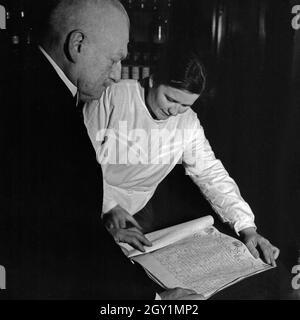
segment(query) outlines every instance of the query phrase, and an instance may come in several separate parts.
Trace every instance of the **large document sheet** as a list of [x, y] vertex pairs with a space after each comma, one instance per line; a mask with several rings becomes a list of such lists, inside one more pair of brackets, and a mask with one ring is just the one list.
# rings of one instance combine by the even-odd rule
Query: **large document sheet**
[[151, 277], [165, 288], [183, 287], [193, 289], [198, 293], [207, 298], [218, 291], [238, 281], [255, 274], [272, 268], [270, 265], [266, 264], [260, 259], [255, 259], [250, 253], [247, 248], [241, 241], [220, 232], [213, 226], [213, 218], [210, 216], [198, 219], [179, 225], [154, 232], [145, 236], [153, 242], [153, 246], [148, 248], [145, 254], [133, 249], [126, 245], [125, 247], [129, 255], [133, 260], [142, 265]]

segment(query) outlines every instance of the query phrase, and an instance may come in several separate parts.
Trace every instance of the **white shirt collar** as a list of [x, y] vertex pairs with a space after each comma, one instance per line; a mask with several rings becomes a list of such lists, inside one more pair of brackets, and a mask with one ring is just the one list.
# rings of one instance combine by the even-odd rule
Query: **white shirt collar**
[[69, 80], [61, 69], [55, 62], [40, 45], [39, 48], [39, 49], [44, 55], [53, 67], [57, 73], [58, 75], [72, 93], [73, 97], [75, 97], [77, 93], [77, 87]]

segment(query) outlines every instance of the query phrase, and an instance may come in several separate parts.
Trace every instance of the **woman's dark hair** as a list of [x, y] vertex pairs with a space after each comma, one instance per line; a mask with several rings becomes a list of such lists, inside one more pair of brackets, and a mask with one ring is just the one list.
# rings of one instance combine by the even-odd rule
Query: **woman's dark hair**
[[194, 51], [181, 49], [177, 50], [173, 50], [166, 51], [160, 60], [156, 70], [153, 75], [154, 85], [158, 86], [162, 84], [178, 89], [187, 91], [191, 93], [200, 94], [204, 91], [205, 87], [206, 79], [205, 70], [204, 66], [200, 60], [199, 56]]

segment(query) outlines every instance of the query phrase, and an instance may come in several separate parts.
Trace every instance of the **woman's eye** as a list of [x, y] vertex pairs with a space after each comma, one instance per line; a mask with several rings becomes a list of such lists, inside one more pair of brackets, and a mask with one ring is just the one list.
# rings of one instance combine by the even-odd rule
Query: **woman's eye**
[[177, 102], [171, 98], [167, 96], [166, 97], [166, 98], [169, 102], [173, 103]]

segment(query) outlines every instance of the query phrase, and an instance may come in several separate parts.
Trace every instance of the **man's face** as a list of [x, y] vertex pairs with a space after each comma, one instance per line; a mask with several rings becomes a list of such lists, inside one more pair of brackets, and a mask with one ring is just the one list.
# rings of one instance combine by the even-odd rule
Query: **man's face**
[[97, 22], [93, 24], [93, 30], [87, 35], [85, 48], [81, 56], [78, 67], [80, 71], [79, 73], [77, 86], [79, 90], [81, 98], [84, 100], [99, 99], [104, 89], [112, 83], [120, 80], [121, 70], [121, 60], [125, 58], [127, 54], [127, 47], [129, 39], [129, 27], [127, 19], [123, 13], [116, 9], [112, 9], [107, 15], [106, 17], [102, 18], [101, 24]]
[[191, 93], [187, 91], [177, 89], [170, 86], [162, 85], [158, 85], [160, 86], [151, 88], [149, 97], [148, 102], [152, 111], [158, 120], [164, 120], [172, 116], [176, 116], [185, 112], [190, 108], [199, 97], [199, 94]]

